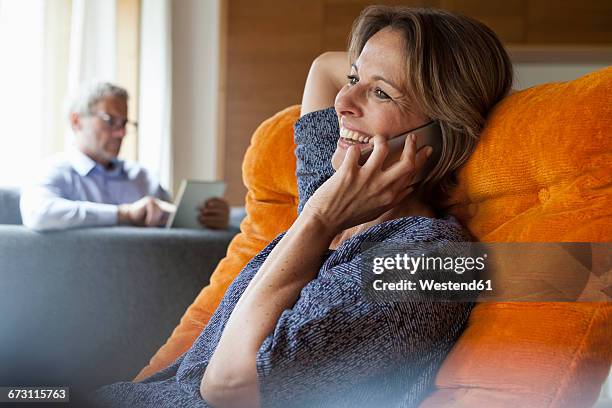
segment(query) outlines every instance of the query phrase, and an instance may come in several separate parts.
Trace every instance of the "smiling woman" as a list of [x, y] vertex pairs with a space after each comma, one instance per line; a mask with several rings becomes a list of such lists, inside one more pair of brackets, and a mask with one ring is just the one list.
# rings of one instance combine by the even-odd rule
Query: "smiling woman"
[[[355, 22], [348, 52], [329, 52], [322, 55], [312, 64], [302, 102], [302, 115], [334, 105], [340, 120], [340, 135], [366, 143], [372, 140], [373, 134], [380, 134], [387, 139], [435, 119], [442, 129], [442, 150], [440, 160], [421, 185], [421, 193], [434, 202], [441, 202], [454, 183], [454, 173], [469, 157], [475, 146], [489, 110], [510, 90], [513, 76], [511, 61], [497, 36], [485, 26], [467, 18], [451, 18], [448, 12], [413, 13], [408, 9], [391, 11], [387, 9], [372, 7]], [[339, 149], [334, 156], [335, 165], [342, 159], [343, 152]], [[434, 23], [443, 13], [448, 16], [442, 24]]]
[[[138, 383], [118, 383], [101, 388], [95, 396], [101, 406], [286, 407], [328, 406], [333, 407], [416, 407], [429, 393], [440, 364], [461, 333], [473, 306], [469, 302], [441, 302], [429, 301], [389, 302], [364, 295], [361, 246], [368, 243], [410, 245], [427, 241], [443, 248], [471, 238], [455, 218], [439, 213], [431, 192], [456, 170], [471, 153], [488, 111], [509, 91], [512, 81], [510, 61], [499, 41], [487, 27], [471, 19], [431, 9], [369, 7], [357, 19], [351, 35], [350, 62], [343, 54], [327, 54], [314, 62], [304, 92], [302, 116], [295, 125], [300, 214], [291, 227], [255, 256], [234, 280], [208, 324], [189, 351], [168, 368]], [[432, 121], [440, 125], [442, 142], [440, 163], [416, 186], [415, 179], [431, 155], [431, 147], [417, 148], [417, 136], [406, 137], [397, 157], [390, 155], [389, 138]], [[368, 145], [374, 148], [364, 165], [359, 164], [361, 149]], [[339, 79], [349, 73], [347, 81]]]
[[[340, 90], [335, 99], [336, 111], [340, 119], [340, 142], [347, 137], [353, 139], [357, 138], [361, 143], [360, 149], [365, 147], [376, 134], [387, 139], [411, 129], [418, 128], [431, 120], [416, 107], [409, 93], [397, 83], [402, 83], [404, 60], [402, 51], [404, 39], [400, 32], [388, 28], [384, 28], [372, 36], [367, 42], [355, 62], [351, 64], [351, 73], [348, 77], [348, 83]], [[344, 145], [340, 143], [331, 161], [335, 169], [339, 168], [346, 152]]]

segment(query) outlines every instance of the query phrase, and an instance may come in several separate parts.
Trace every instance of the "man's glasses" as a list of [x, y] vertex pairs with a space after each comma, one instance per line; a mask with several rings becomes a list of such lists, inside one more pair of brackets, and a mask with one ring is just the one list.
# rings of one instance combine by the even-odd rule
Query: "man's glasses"
[[130, 121], [127, 119], [116, 117], [107, 113], [102, 111], [101, 111], [91, 113], [91, 115], [99, 118], [103, 121], [108, 128], [114, 131], [125, 129], [127, 125], [131, 125], [136, 129], [139, 127], [137, 122]]

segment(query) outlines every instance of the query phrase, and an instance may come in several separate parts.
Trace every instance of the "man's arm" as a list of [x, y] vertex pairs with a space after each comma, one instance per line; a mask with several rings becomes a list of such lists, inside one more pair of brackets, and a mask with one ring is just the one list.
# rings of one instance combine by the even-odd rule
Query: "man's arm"
[[173, 202], [172, 197], [170, 193], [164, 188], [159, 184], [157, 183], [155, 194], [152, 196], [164, 202], [171, 203]]
[[99, 203], [79, 200], [71, 200], [71, 182], [69, 175], [54, 167], [37, 182], [23, 189], [21, 194], [20, 207], [23, 223], [26, 227], [38, 231], [56, 230], [83, 227], [125, 225], [148, 226], [159, 226], [164, 224], [173, 206], [153, 197], [147, 196], [133, 203], [119, 205]]
[[75, 201], [65, 198], [68, 188], [64, 180], [57, 175], [43, 182], [24, 188], [21, 195], [20, 207], [23, 223], [26, 227], [37, 231], [41, 231], [92, 226], [105, 226], [116, 225], [118, 221], [118, 207], [114, 205], [82, 201]]

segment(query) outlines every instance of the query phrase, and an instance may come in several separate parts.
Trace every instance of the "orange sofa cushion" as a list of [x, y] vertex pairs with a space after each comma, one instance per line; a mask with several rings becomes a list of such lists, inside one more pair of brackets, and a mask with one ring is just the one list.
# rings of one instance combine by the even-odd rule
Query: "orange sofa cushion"
[[[612, 242], [612, 68], [607, 68], [569, 82], [540, 85], [511, 95], [503, 100], [489, 117], [478, 147], [459, 175], [459, 185], [449, 201], [450, 211], [462, 221], [480, 241], [489, 242]], [[445, 407], [475, 407], [487, 402], [492, 407], [589, 407], [595, 402], [612, 360], [612, 303], [516, 303], [479, 303], [472, 312], [466, 329], [439, 371], [436, 381], [437, 391], [422, 404], [422, 408]]]
[[[570, 82], [544, 85], [513, 94], [500, 103], [490, 116], [479, 146], [459, 175], [460, 184], [449, 201], [449, 210], [463, 222], [478, 239], [489, 242], [612, 241], [611, 135], [612, 131], [612, 67]], [[475, 307], [466, 330], [445, 361], [436, 378], [437, 391], [422, 403], [423, 407], [525, 406], [532, 407], [570, 407], [594, 401], [612, 360], [612, 303], [482, 303]], [[275, 236], [288, 227], [296, 216], [297, 196], [292, 125], [299, 116], [299, 107], [295, 106], [280, 112], [260, 126], [255, 133], [243, 164], [243, 178], [249, 190], [247, 197], [247, 217], [241, 226], [242, 232], [231, 243], [227, 255], [214, 272], [210, 285], [203, 290], [166, 343], [136, 378], [141, 379], [168, 365], [191, 345], [210, 317], [228, 285], [247, 261]]]
[[189, 349], [204, 328], [220, 302], [226, 290], [242, 268], [276, 236], [289, 228], [297, 216], [298, 192], [297, 194], [295, 147], [293, 139], [293, 125], [299, 117], [300, 110], [299, 106], [293, 106], [278, 113], [261, 124], [254, 133], [244, 159], [242, 167], [243, 181], [248, 190], [245, 203], [247, 215], [240, 225], [241, 232], [233, 238], [228, 248], [226, 257], [222, 259], [211, 276], [209, 285], [204, 288], [187, 310], [170, 337], [141, 371], [134, 380], [139, 381], [168, 366], [179, 356]]

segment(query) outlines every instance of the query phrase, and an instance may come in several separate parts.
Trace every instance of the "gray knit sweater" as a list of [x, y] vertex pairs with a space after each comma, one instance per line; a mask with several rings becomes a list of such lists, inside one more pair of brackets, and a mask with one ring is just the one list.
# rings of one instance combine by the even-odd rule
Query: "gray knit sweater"
[[[256, 363], [262, 407], [416, 407], [431, 391], [435, 375], [442, 361], [462, 331], [472, 307], [471, 303], [410, 301], [392, 302], [378, 302], [364, 295], [362, 290], [361, 259], [361, 245], [365, 243], [397, 243], [403, 245], [420, 242], [450, 243], [470, 238], [459, 223], [451, 217], [436, 219], [420, 217], [406, 217], [379, 224], [345, 241], [335, 250], [326, 253], [317, 277], [305, 286], [293, 307], [282, 312], [274, 330], [264, 341], [257, 354]], [[282, 237], [282, 233], [247, 264], [228, 289], [222, 301], [206, 327], [190, 349], [166, 369], [139, 383], [122, 382], [102, 387], [92, 396], [99, 406], [126, 407], [208, 407], [199, 394], [200, 381], [236, 303], [270, 252]], [[295, 125], [298, 184], [301, 210], [306, 200], [333, 172], [330, 161], [339, 133], [336, 115], [331, 108], [304, 115]]]

